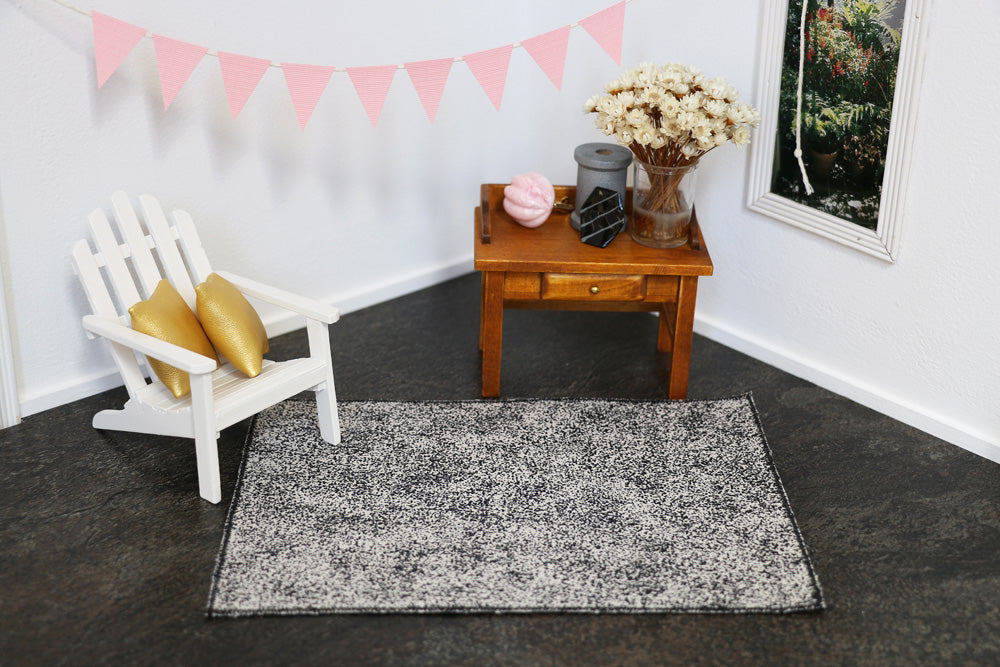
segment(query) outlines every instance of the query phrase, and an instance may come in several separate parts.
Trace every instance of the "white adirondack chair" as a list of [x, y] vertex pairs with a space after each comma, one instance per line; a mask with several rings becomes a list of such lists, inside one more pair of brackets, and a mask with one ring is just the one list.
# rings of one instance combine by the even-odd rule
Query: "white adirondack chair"
[[[130, 397], [122, 410], [102, 410], [92, 419], [95, 428], [194, 438], [200, 495], [214, 504], [222, 500], [217, 445], [218, 431], [304, 390], [315, 390], [322, 437], [329, 443], [340, 443], [340, 432], [327, 326], [340, 318], [336, 308], [222, 271], [214, 271], [235, 285], [244, 295], [277, 305], [306, 317], [310, 357], [275, 363], [265, 358], [262, 373], [250, 379], [227, 363], [216, 370], [214, 360], [130, 329], [128, 308], [149, 297], [161, 279], [161, 271], [194, 310], [196, 297], [195, 287], [212, 272], [191, 217], [184, 211], [173, 211], [171, 225], [156, 199], [148, 195], [139, 196], [146, 232], [127, 194], [119, 191], [112, 196], [112, 207], [122, 241], [118, 240], [102, 208], [90, 213], [89, 224], [98, 251], [93, 252], [86, 238], [76, 243], [73, 250], [74, 265], [94, 314], [83, 316], [83, 326], [89, 338], [101, 337], [107, 340]], [[159, 359], [190, 374], [191, 394], [177, 400], [137, 356], [137, 352]]]

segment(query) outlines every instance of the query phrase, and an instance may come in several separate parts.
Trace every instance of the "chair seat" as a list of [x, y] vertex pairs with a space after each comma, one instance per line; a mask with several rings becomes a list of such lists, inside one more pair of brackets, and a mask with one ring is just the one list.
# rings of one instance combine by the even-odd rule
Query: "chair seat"
[[[326, 367], [322, 360], [305, 358], [279, 362], [264, 359], [261, 374], [250, 379], [229, 363], [223, 365], [212, 374], [213, 396], [217, 428], [221, 430], [279, 401], [301, 392], [315, 387], [323, 381]], [[149, 384], [141, 393], [141, 403], [155, 411], [174, 414], [191, 411], [191, 395], [177, 399], [160, 381]]]

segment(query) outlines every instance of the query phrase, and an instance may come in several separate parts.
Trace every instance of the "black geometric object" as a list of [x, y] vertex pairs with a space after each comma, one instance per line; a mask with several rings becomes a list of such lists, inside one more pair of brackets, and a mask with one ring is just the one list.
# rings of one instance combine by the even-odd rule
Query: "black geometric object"
[[602, 248], [606, 247], [626, 226], [626, 218], [622, 200], [619, 192], [601, 187], [596, 187], [587, 198], [580, 212], [580, 230], [582, 242]]

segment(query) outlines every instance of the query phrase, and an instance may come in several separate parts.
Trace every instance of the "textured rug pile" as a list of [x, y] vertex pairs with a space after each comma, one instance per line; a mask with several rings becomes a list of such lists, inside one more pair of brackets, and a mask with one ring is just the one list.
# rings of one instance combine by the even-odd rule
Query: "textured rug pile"
[[703, 401], [547, 400], [428, 402], [341, 402], [342, 444], [333, 447], [320, 438], [313, 402], [288, 401], [259, 414], [251, 428], [207, 604], [209, 616], [345, 613], [600, 612], [791, 612], [823, 609], [822, 594], [775, 467], [751, 395]]

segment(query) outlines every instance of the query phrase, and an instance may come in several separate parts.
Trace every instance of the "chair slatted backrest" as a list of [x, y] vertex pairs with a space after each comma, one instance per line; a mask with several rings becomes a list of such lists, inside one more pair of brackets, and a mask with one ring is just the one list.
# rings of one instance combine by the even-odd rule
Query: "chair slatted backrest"
[[179, 235], [178, 240], [187, 260], [188, 265], [192, 272], [196, 284], [204, 282], [212, 271], [208, 258], [202, 246], [193, 221], [191, 217], [185, 210], [174, 210], [173, 216]]
[[[173, 211], [174, 225], [170, 225], [157, 200], [148, 194], [139, 197], [147, 234], [126, 192], [116, 192], [112, 197], [112, 206], [117, 227], [123, 242], [119, 241], [103, 210], [98, 208], [89, 215], [88, 221], [97, 250], [93, 253], [87, 239], [81, 239], [73, 248], [74, 265], [84, 287], [92, 312], [98, 316], [129, 324], [128, 309], [136, 303], [150, 297], [164, 274], [192, 309], [196, 310], [196, 294], [194, 285], [203, 281], [212, 270], [190, 216], [184, 211]], [[145, 375], [133, 350], [112, 342], [112, 354], [131, 397], [135, 398], [146, 385]], [[108, 283], [119, 305], [115, 305]]]
[[112, 196], [112, 204], [118, 226], [131, 252], [132, 261], [135, 272], [140, 281], [143, 295], [147, 297], [152, 294], [161, 278], [160, 273], [149, 247], [149, 243], [127, 194], [119, 191]]

